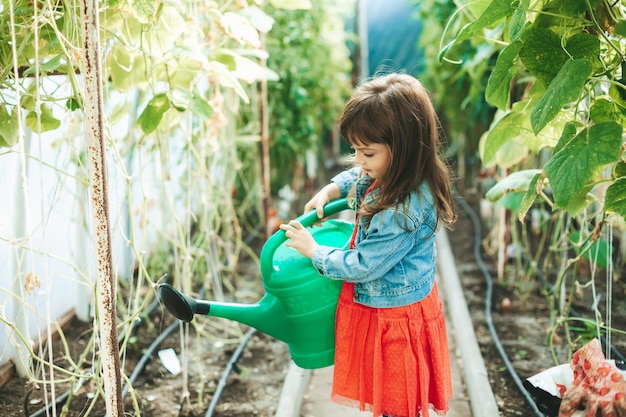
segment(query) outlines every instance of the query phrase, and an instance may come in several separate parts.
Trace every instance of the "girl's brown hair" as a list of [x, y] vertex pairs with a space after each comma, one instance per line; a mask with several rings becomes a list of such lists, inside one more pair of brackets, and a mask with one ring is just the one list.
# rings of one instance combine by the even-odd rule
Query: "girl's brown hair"
[[448, 227], [455, 221], [455, 217], [450, 180], [450, 170], [439, 153], [440, 138], [439, 133], [440, 125], [428, 92], [418, 80], [410, 75], [393, 73], [373, 78], [357, 87], [347, 104], [339, 121], [339, 130], [344, 139], [352, 145], [359, 144], [365, 145], [373, 143], [388, 145], [391, 155], [390, 164], [384, 176], [377, 181], [379, 193], [374, 205], [363, 207], [360, 212], [369, 219], [374, 214], [386, 208], [395, 207], [405, 201], [412, 191], [419, 192], [420, 184], [427, 182], [433, 195], [437, 211], [437, 218]]

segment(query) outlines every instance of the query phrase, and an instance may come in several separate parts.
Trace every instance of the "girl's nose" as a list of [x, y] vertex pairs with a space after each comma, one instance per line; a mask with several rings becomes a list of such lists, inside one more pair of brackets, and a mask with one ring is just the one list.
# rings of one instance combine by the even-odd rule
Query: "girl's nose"
[[354, 160], [355, 164], [360, 165], [362, 165], [362, 155], [361, 157], [360, 152], [356, 151], [358, 152], [355, 152], [355, 158]]

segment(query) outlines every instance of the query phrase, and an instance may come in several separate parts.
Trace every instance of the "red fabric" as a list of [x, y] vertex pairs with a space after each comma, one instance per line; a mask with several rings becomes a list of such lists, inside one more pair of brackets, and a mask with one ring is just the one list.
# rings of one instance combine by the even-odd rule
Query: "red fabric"
[[429, 417], [429, 405], [441, 416], [448, 410], [448, 400], [452, 395], [450, 367], [445, 321], [436, 285], [427, 298], [408, 306], [392, 308], [372, 308], [353, 302], [354, 284], [344, 282], [337, 307], [335, 364], [331, 399], [337, 403], [372, 411], [374, 416], [384, 415], [398, 417]]
[[[436, 285], [425, 299], [407, 306], [391, 308], [373, 308], [353, 302], [354, 283], [343, 282], [338, 304], [336, 318], [336, 341], [334, 373], [331, 397], [336, 403], [371, 411], [374, 417], [384, 415], [396, 417], [429, 417], [429, 406], [442, 416], [448, 409], [448, 400], [452, 395], [451, 376], [445, 320]], [[354, 248], [356, 225], [349, 247]]]

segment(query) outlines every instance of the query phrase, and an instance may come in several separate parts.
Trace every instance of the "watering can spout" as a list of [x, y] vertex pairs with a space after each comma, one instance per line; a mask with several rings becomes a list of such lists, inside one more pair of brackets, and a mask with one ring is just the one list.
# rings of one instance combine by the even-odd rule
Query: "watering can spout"
[[289, 321], [282, 305], [277, 298], [267, 293], [257, 302], [253, 304], [242, 304], [202, 300], [192, 298], [182, 293], [169, 284], [159, 284], [158, 289], [159, 297], [168, 311], [182, 321], [188, 322], [192, 320], [195, 315], [201, 315], [217, 317], [233, 320], [256, 329], [286, 343], [290, 343], [290, 337], [293, 333]]

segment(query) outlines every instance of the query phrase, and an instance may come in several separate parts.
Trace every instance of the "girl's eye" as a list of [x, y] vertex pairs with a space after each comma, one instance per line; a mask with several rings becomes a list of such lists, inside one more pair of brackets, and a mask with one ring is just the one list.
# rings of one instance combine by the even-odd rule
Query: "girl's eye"
[[367, 158], [374, 156], [374, 154], [368, 153], [367, 153], [362, 154], [366, 157], [369, 157]]

